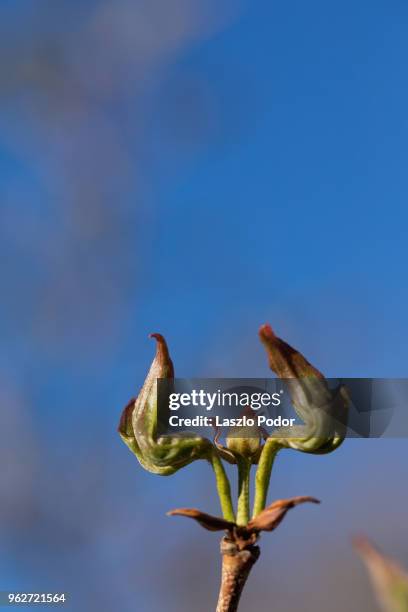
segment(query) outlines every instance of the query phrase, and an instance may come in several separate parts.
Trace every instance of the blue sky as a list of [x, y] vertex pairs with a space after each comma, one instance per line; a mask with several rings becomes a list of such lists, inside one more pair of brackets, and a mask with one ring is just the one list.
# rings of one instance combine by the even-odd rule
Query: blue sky
[[[176, 169], [169, 178], [163, 163], [162, 172], [167, 178], [157, 186], [159, 206], [152, 267], [157, 305], [152, 318], [168, 320], [161, 306], [163, 298], [173, 321], [178, 310], [185, 313], [180, 324], [188, 325], [186, 318], [210, 326], [242, 310], [241, 320], [252, 310], [254, 327], [276, 309], [296, 320], [307, 319], [307, 326], [315, 324], [317, 333], [335, 334], [322, 328], [341, 327], [341, 344], [353, 345], [359, 336], [367, 347], [357, 347], [358, 361], [352, 365], [362, 373], [404, 374], [401, 349], [404, 333], [406, 287], [403, 280], [406, 257], [405, 232], [406, 213], [407, 87], [404, 71], [406, 52], [406, 9], [401, 4], [392, 11], [382, 3], [367, 4], [281, 3], [253, 3], [229, 29], [193, 51], [169, 71], [168, 81], [176, 80], [184, 70], [207, 83], [215, 111], [208, 139], [199, 150], [175, 156]], [[159, 162], [163, 123], [159, 112], [153, 123]], [[168, 135], [165, 129], [162, 155], [168, 155]]]

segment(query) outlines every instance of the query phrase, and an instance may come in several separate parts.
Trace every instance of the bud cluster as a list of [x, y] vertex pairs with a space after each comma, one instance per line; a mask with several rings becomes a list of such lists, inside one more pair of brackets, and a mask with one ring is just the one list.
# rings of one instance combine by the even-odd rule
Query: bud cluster
[[[215, 426], [215, 435], [212, 441], [204, 437], [184, 432], [176, 435], [158, 436], [157, 431], [157, 379], [174, 379], [174, 370], [165, 339], [159, 334], [151, 334], [156, 340], [156, 354], [143, 386], [137, 398], [130, 401], [124, 410], [119, 425], [120, 436], [146, 470], [161, 475], [171, 475], [181, 468], [198, 459], [208, 460], [213, 466], [217, 480], [217, 487], [224, 513], [224, 518], [235, 519], [230, 498], [230, 486], [220, 459], [239, 466], [239, 496], [238, 505], [243, 504], [238, 513], [245, 525], [248, 521], [249, 470], [252, 464], [258, 464], [255, 487], [254, 517], [265, 508], [267, 491], [273, 459], [280, 449], [289, 448], [309, 453], [321, 454], [330, 452], [339, 446], [345, 436], [345, 425], [340, 425], [336, 431], [326, 426], [326, 419], [339, 415], [338, 423], [344, 423], [349, 401], [345, 388], [341, 387], [334, 392], [330, 390], [322, 374], [297, 351], [275, 335], [269, 325], [263, 325], [258, 333], [268, 355], [270, 368], [279, 378], [286, 379], [294, 408], [304, 424], [290, 428], [290, 433], [282, 426], [269, 436], [262, 428], [251, 408], [246, 407], [237, 424], [229, 429], [224, 444], [220, 442], [221, 430]], [[171, 397], [170, 409], [175, 410], [189, 398]], [[207, 401], [209, 406], [214, 399], [205, 397], [202, 401]], [[278, 396], [272, 401], [280, 401]], [[189, 400], [199, 401], [198, 397]]]

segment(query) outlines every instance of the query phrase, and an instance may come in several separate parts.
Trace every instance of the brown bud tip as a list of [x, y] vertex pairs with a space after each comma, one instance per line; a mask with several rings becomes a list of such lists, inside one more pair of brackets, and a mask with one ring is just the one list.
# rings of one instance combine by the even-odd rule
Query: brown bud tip
[[151, 333], [148, 338], [154, 338], [157, 342], [156, 357], [156, 361], [158, 365], [162, 367], [166, 365], [169, 369], [169, 373], [163, 377], [167, 376], [174, 377], [174, 370], [173, 365], [165, 338], [161, 334], [157, 333]]
[[358, 550], [362, 552], [364, 552], [373, 548], [369, 541], [366, 537], [362, 536], [358, 535], [360, 536], [354, 536], [352, 539], [353, 546]]
[[263, 340], [273, 340], [277, 337], [276, 336], [271, 327], [269, 324], [263, 324], [259, 329], [259, 335], [262, 341]]
[[161, 334], [157, 333], [151, 333], [150, 335], [149, 333], [149, 338], [154, 338], [159, 342], [166, 344], [166, 342], [164, 338]]
[[259, 337], [267, 352], [269, 361], [270, 368], [281, 378], [300, 378], [306, 376], [315, 376], [319, 378], [323, 378], [322, 374], [307, 361], [303, 355], [280, 338], [276, 336], [269, 324], [263, 324], [259, 330]]

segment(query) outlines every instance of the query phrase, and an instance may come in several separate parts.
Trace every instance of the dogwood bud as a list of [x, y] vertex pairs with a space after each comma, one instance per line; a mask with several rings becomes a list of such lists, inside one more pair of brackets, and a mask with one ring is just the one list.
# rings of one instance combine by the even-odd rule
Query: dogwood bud
[[123, 440], [136, 456], [143, 467], [149, 471], [163, 475], [169, 475], [197, 459], [208, 459], [213, 449], [212, 443], [205, 438], [184, 433], [173, 435], [157, 436], [157, 380], [161, 378], [174, 378], [174, 370], [165, 339], [159, 334], [151, 334], [157, 340], [156, 354], [143, 386], [136, 400], [130, 402], [123, 412], [119, 427], [119, 432]]
[[330, 390], [323, 375], [303, 357], [303, 355], [276, 336], [269, 325], [263, 325], [259, 331], [260, 338], [266, 349], [269, 359], [270, 368], [282, 379], [286, 380], [293, 405], [298, 415], [306, 423], [286, 430], [282, 429], [271, 436], [280, 447], [292, 448], [300, 451], [318, 454], [328, 453], [338, 447], [345, 437], [347, 412], [349, 403], [349, 398], [345, 387], [341, 386], [334, 391]]

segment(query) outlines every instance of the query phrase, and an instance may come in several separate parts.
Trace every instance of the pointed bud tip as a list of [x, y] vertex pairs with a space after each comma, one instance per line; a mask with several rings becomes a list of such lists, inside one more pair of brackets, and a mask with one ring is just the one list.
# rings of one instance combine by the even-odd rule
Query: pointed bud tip
[[[156, 348], [156, 358], [160, 364], [164, 365], [170, 368], [170, 377], [174, 377], [174, 371], [172, 362], [170, 356], [166, 340], [165, 340], [164, 336], [159, 333], [151, 333], [148, 338], [153, 338], [157, 341]], [[166, 377], [167, 375], [163, 376]]]
[[356, 535], [352, 537], [352, 543], [355, 549], [362, 553], [369, 551], [373, 551], [374, 549], [373, 545], [370, 542], [365, 536], [360, 535]]
[[165, 343], [165, 339], [164, 338], [161, 334], [157, 333], [150, 333], [148, 337], [151, 338], [153, 338], [157, 340], [157, 342], [161, 343]]
[[263, 340], [273, 340], [277, 337], [276, 336], [270, 325], [270, 324], [267, 323], [260, 326], [259, 331], [259, 335], [262, 341]]

